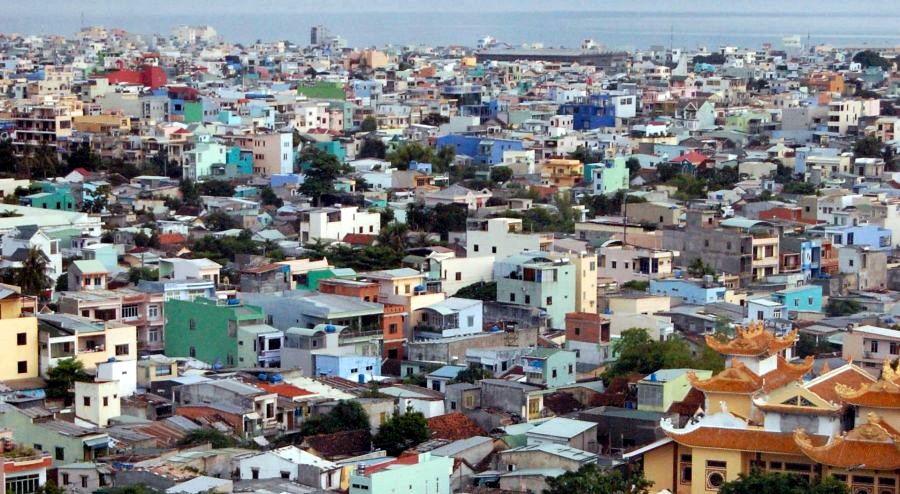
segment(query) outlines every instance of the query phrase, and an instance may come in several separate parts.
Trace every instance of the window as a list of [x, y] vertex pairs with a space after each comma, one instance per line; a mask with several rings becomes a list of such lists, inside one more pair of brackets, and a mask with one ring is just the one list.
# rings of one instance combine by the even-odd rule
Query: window
[[388, 329], [390, 334], [396, 334], [398, 330], [397, 325], [396, 323], [390, 323]]
[[548, 296], [546, 299], [546, 305], [549, 306], [553, 304], [553, 301], [552, 296]]
[[581, 328], [579, 327], [575, 327], [574, 330], [574, 334], [576, 335], [580, 335], [581, 333]]
[[151, 305], [149, 306], [148, 307], [148, 318], [152, 320], [158, 319], [160, 315], [159, 310], [159, 306], [155, 305]]
[[194, 346], [190, 346], [192, 347], [189, 347], [189, 356], [192, 358], [196, 358], [196, 350]]
[[36, 492], [40, 486], [40, 474], [25, 474], [27, 475], [15, 476], [7, 476], [5, 482], [5, 489], [7, 493], [22, 494], [26, 494]]
[[474, 326], [475, 318], [474, 316], [467, 316], [467, 325], [468, 327], [472, 327]]
[[511, 302], [515, 302], [516, 300], [515, 293], [510, 293], [509, 296], [509, 301]]
[[137, 305], [126, 305], [122, 307], [122, 315], [123, 319], [133, 319], [139, 317], [139, 310]]
[[84, 398], [83, 396], [83, 405], [87, 407], [88, 407], [91, 405], [91, 401], [90, 397], [85, 396]]
[[103, 405], [104, 407], [108, 407], [109, 405], [109, 398], [107, 397], [103, 397]]
[[128, 355], [129, 353], [129, 346], [130, 345], [126, 344], [115, 345], [115, 355], [117, 356]]
[[617, 267], [617, 261], [611, 261], [611, 267], [612, 269], [616, 269]]
[[290, 472], [286, 471], [280, 471], [280, 475], [281, 479], [289, 479], [290, 477]]
[[81, 483], [81, 487], [83, 488], [87, 488], [88, 486], [88, 476], [86, 475], [81, 475], [80, 477]]
[[19, 346], [23, 346], [27, 344], [27, 333], [18, 333], [17, 336], [17, 345]]
[[870, 343], [870, 351], [873, 353], [877, 353], [879, 350], [879, 346], [878, 344], [879, 342], [873, 339]]
[[461, 281], [462, 277], [462, 276], [461, 272], [456, 272], [455, 276], [455, 280], [457, 281]]
[[496, 254], [497, 252], [497, 248], [496, 246], [492, 246], [492, 253]]
[[529, 304], [531, 303], [531, 299], [530, 295], [526, 294], [525, 297], [524, 302], [525, 304]]
[[17, 370], [19, 374], [26, 374], [28, 371], [28, 365], [27, 361], [19, 361], [17, 365]]
[[896, 342], [890, 342], [890, 349], [889, 347], [890, 354], [894, 355], [898, 355], [899, 352], [900, 354], [900, 345]]
[[192, 330], [196, 330], [196, 322], [194, 319], [190, 319], [189, 322], [189, 329]]
[[552, 378], [556, 378], [557, 376], [557, 369], [553, 368], [555, 369], [552, 369], [551, 376]]
[[474, 244], [473, 247], [473, 251], [475, 252], [479, 252], [479, 246], [478, 244]]
[[61, 475], [62, 483], [64, 486], [69, 484], [69, 474], [66, 473], [62, 473]]
[[468, 409], [470, 409], [474, 407], [474, 402], [475, 402], [473, 394], [468, 394], [464, 396], [464, 406]]

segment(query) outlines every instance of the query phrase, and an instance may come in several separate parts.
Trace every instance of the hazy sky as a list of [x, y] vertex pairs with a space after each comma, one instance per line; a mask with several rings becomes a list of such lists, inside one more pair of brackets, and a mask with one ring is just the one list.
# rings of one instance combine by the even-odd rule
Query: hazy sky
[[[5, 15], [27, 15], [56, 13], [64, 15], [100, 13], [108, 15], [150, 13], [155, 14], [194, 14], [207, 12], [232, 13], [268, 11], [274, 13], [285, 11], [333, 12], [414, 10], [419, 11], [471, 11], [586, 10], [692, 12], [741, 12], [746, 11], [801, 12], [810, 10], [836, 12], [865, 11], [890, 15], [900, 15], [900, 0], [746, 0], [741, 2], [716, 0], [669, 1], [651, 0], [627, 0], [623, 2], [612, 2], [600, 0], [456, 0], [450, 1], [426, 0], [422, 1], [380, 0], [339, 0], [332, 2], [301, 0], [155, 0], [150, 2], [129, 0], [0, 0]], [[4, 21], [0, 17], [0, 27]]]

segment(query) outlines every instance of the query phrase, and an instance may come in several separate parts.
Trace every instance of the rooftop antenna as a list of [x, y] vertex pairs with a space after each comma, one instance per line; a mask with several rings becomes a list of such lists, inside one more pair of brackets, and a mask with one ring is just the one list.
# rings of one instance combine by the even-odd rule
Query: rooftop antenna
[[669, 53], [670, 61], [674, 63], [673, 43], [674, 45], [674, 25], [670, 23], [670, 38]]
[[85, 27], [85, 20], [84, 13], [83, 9], [80, 13], [80, 27], [82, 31]]

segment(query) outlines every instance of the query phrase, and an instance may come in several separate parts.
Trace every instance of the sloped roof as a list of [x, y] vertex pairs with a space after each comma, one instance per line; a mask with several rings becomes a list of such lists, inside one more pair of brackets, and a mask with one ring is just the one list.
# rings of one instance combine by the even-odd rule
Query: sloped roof
[[460, 412], [453, 412], [448, 414], [432, 417], [428, 419], [428, 427], [432, 438], [449, 440], [453, 441], [465, 439], [472, 437], [485, 435], [485, 432], [476, 422]]

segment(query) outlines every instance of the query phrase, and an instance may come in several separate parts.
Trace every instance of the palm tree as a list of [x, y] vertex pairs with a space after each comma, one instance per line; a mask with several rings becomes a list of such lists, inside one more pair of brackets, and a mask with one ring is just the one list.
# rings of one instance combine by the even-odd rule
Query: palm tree
[[49, 288], [50, 284], [46, 275], [47, 259], [44, 253], [38, 247], [32, 247], [28, 252], [20, 267], [15, 273], [14, 280], [24, 294], [36, 296], [40, 296], [45, 289]]

